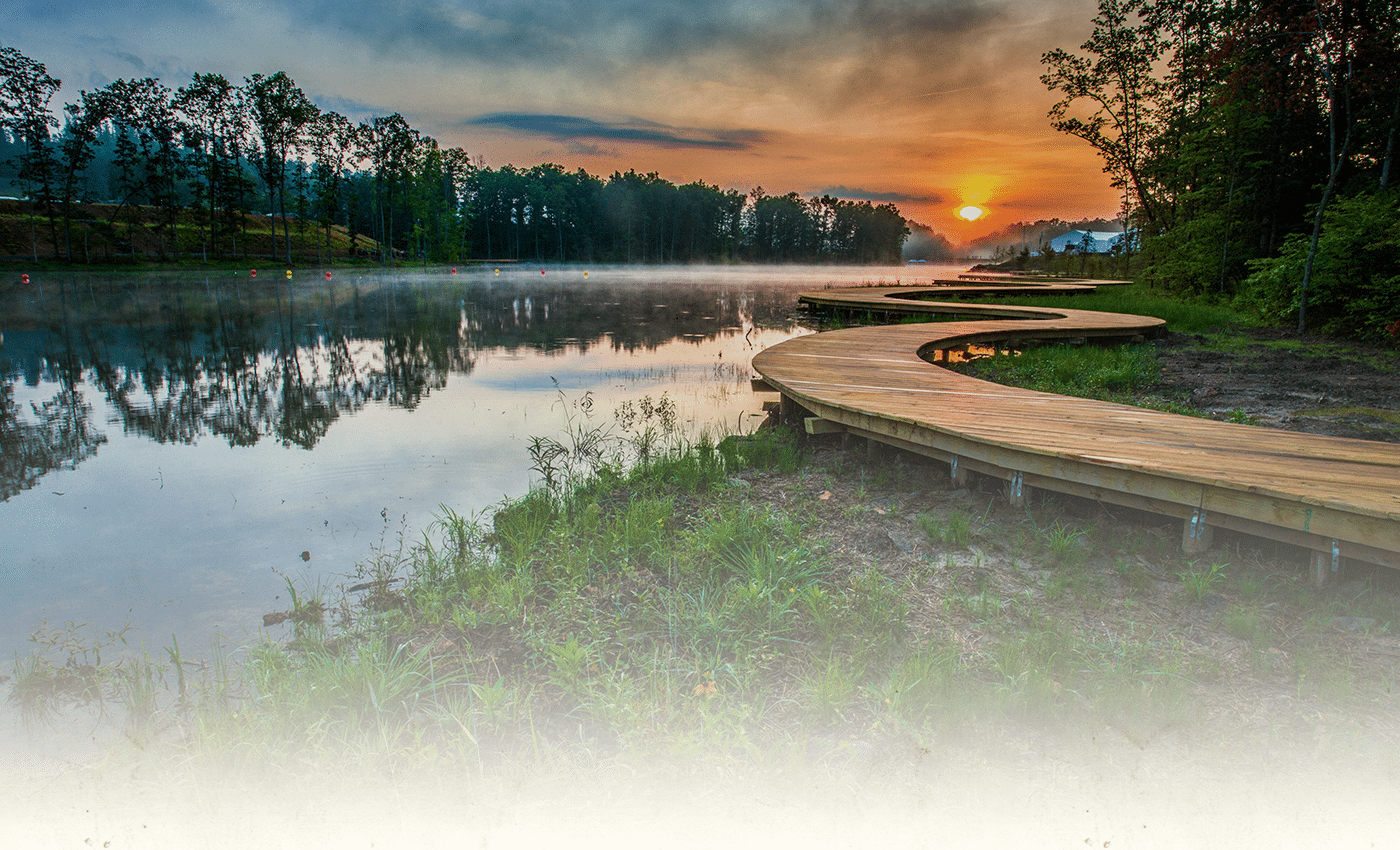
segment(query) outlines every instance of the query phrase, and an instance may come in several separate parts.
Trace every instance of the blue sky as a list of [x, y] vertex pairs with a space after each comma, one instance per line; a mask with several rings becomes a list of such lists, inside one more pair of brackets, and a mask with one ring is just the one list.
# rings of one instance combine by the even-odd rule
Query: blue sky
[[[420, 131], [481, 156], [489, 165], [555, 163], [605, 176], [615, 170], [655, 171], [677, 183], [700, 179], [726, 187], [895, 201], [906, 214], [962, 240], [1020, 219], [1114, 215], [1118, 201], [1088, 146], [1052, 132], [1044, 115], [1054, 100], [1039, 82], [1039, 55], [1054, 47], [1072, 48], [1087, 38], [1095, 5], [1084, 0], [594, 0], [397, 0], [241, 0], [14, 0], [0, 27], [0, 42], [44, 63], [63, 82], [60, 103], [117, 78], [153, 76], [176, 88], [196, 73], [218, 72], [237, 82], [252, 74], [286, 70], [317, 104], [358, 120], [399, 111]], [[953, 213], [969, 202], [990, 212], [977, 224], [962, 223]]]

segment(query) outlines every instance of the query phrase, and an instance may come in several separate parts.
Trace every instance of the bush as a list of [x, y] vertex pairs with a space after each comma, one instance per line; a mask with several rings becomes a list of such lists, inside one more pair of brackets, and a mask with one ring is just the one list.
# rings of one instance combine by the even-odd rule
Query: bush
[[[1400, 202], [1394, 192], [1337, 199], [1326, 211], [1307, 299], [1307, 326], [1327, 332], [1372, 339], [1395, 337], [1389, 329], [1400, 319]], [[1281, 320], [1298, 314], [1303, 273], [1310, 244], [1310, 233], [1289, 236], [1277, 258], [1252, 262], [1254, 272], [1246, 282], [1247, 295], [1269, 318]]]

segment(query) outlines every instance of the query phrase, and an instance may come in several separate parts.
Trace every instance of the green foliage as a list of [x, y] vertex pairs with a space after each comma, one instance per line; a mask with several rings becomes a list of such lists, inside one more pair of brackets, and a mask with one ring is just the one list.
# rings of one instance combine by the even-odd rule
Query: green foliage
[[915, 521], [931, 542], [942, 543], [957, 548], [966, 547], [971, 540], [971, 516], [966, 510], [954, 509], [941, 516], [926, 514], [919, 515]]
[[[1393, 192], [1336, 199], [1326, 211], [1308, 296], [1308, 325], [1323, 331], [1373, 339], [1397, 339], [1396, 323], [1400, 321], [1400, 197]], [[1250, 296], [1264, 314], [1279, 321], [1297, 320], [1303, 271], [1310, 242], [1307, 234], [1297, 233], [1286, 240], [1278, 256], [1252, 263], [1254, 271], [1248, 281]]]
[[747, 436], [729, 436], [720, 442], [717, 449], [727, 468], [734, 470], [753, 469], [769, 469], [785, 473], [794, 471], [802, 460], [800, 445], [792, 434], [779, 429], [769, 429]]
[[1188, 333], [1203, 333], [1238, 326], [1247, 326], [1259, 323], [1253, 313], [1209, 298], [1164, 294], [1140, 283], [1129, 285], [1102, 287], [1091, 293], [1076, 296], [1071, 300], [1063, 296], [1053, 296], [973, 299], [984, 303], [1010, 303], [1031, 306], [1084, 309], [1105, 312], [1151, 316], [1163, 319], [1169, 330]]
[[[1320, 234], [1327, 243], [1321, 310], [1314, 324], [1310, 292], [1307, 320], [1319, 328], [1374, 338], [1395, 321], [1394, 213], [1360, 200], [1363, 193], [1387, 194], [1394, 169], [1396, 15], [1393, 3], [1323, 5], [1255, 3], [1204, 5], [1099, 0], [1092, 33], [1076, 52], [1055, 48], [1044, 55], [1044, 85], [1063, 96], [1050, 110], [1051, 125], [1092, 145], [1123, 198], [1124, 217], [1140, 239], [1135, 278], [1172, 292], [1244, 297], [1266, 308], [1269, 320], [1285, 324], [1300, 314], [1299, 288], [1318, 209], [1329, 209]], [[1329, 201], [1335, 194], [1356, 196], [1352, 207], [1333, 214]]]
[[1226, 581], [1223, 571], [1227, 564], [1213, 564], [1209, 566], [1198, 566], [1197, 562], [1192, 561], [1187, 570], [1179, 573], [1183, 588], [1188, 599], [1197, 602], [1204, 600], [1212, 591], [1216, 587]]
[[993, 357], [972, 361], [964, 370], [986, 380], [1052, 393], [1120, 402], [1150, 390], [1156, 385], [1160, 372], [1154, 348], [1147, 345], [1132, 345], [1113, 347], [1056, 345], [1031, 349], [1017, 357]]

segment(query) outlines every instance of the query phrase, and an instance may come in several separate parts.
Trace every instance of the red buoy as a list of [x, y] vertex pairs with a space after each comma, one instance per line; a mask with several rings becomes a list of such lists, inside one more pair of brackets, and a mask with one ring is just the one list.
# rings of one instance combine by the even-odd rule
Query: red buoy
[[250, 277], [257, 277], [257, 273], [256, 269], [252, 269], [250, 272]]
[[30, 282], [30, 276], [26, 273], [22, 273], [21, 279], [22, 283], [26, 284]]
[[457, 273], [457, 269], [453, 266], [451, 269], [451, 274], [455, 274]]
[[332, 277], [332, 273], [330, 271], [326, 271], [325, 274], [325, 279], [329, 281]]
[[542, 276], [546, 274], [545, 270], [541, 269], [541, 272], [540, 272]]

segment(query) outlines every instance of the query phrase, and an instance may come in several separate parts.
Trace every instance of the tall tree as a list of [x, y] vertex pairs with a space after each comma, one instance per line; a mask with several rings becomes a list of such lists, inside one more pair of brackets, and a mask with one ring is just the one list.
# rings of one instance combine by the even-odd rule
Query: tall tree
[[218, 73], [194, 74], [191, 83], [176, 91], [174, 104], [184, 117], [187, 127], [185, 143], [196, 152], [198, 164], [194, 171], [198, 178], [195, 182], [196, 194], [202, 197], [207, 207], [210, 232], [209, 241], [214, 247], [216, 256], [223, 256], [223, 249], [219, 229], [221, 210], [230, 220], [240, 168], [239, 156], [241, 140], [248, 131], [248, 116], [239, 88]]
[[56, 164], [50, 146], [50, 130], [59, 125], [48, 104], [62, 83], [47, 73], [46, 66], [9, 47], [0, 47], [0, 131], [9, 131], [18, 137], [24, 145], [19, 164], [19, 178], [29, 198], [31, 239], [34, 261], [38, 260], [37, 234], [34, 223], [34, 204], [37, 199], [48, 211], [55, 259], [58, 255], [57, 227], [52, 208]]
[[324, 229], [326, 247], [329, 252], [331, 228], [341, 214], [344, 201], [345, 171], [356, 162], [357, 134], [356, 127], [344, 116], [332, 110], [318, 115], [308, 128], [311, 152], [314, 159], [312, 175], [316, 186], [318, 218]]
[[292, 264], [290, 230], [287, 218], [285, 191], [287, 162], [301, 142], [304, 129], [315, 120], [319, 110], [282, 70], [268, 77], [256, 73], [245, 80], [244, 92], [261, 151], [255, 161], [258, 172], [268, 189], [270, 200], [275, 200], [274, 217], [280, 208], [283, 225], [287, 264]]
[[395, 200], [401, 194], [398, 190], [407, 177], [412, 156], [420, 141], [419, 135], [399, 113], [373, 118], [371, 123], [359, 125], [357, 154], [371, 163], [375, 178], [376, 211], [379, 222], [379, 235], [382, 264], [387, 264], [389, 254], [393, 251], [393, 217]]
[[[1073, 54], [1058, 48], [1043, 54], [1042, 63], [1050, 69], [1040, 78], [1044, 86], [1065, 96], [1049, 110], [1053, 128], [1085, 140], [1100, 153], [1113, 186], [1126, 193], [1148, 227], [1159, 227], [1164, 217], [1145, 168], [1153, 141], [1159, 136], [1166, 91], [1155, 70], [1166, 46], [1156, 25], [1142, 20], [1145, 0], [1101, 0], [1090, 38], [1079, 47], [1087, 56]], [[1081, 99], [1088, 102], [1094, 111], [1086, 118], [1070, 115], [1070, 108]]]

